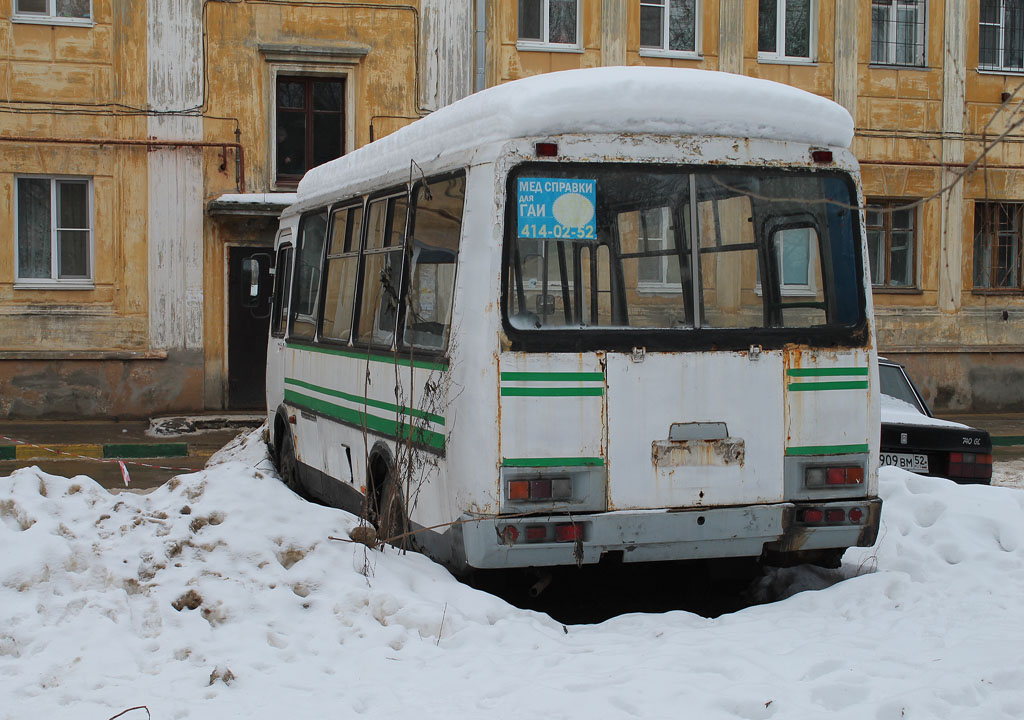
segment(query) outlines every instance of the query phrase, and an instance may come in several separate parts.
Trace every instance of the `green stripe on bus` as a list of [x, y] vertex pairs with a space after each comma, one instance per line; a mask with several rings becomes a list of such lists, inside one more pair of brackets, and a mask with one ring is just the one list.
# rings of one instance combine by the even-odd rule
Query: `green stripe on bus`
[[507, 467], [549, 467], [572, 466], [604, 466], [604, 459], [600, 457], [563, 457], [561, 458], [505, 458], [502, 462], [502, 466]]
[[818, 391], [841, 390], [862, 389], [866, 390], [868, 387], [868, 381], [842, 381], [838, 382], [822, 382], [800, 383], [791, 383], [787, 386], [790, 391]]
[[852, 444], [850, 445], [799, 446], [795, 447], [787, 447], [785, 453], [788, 456], [829, 455], [864, 453], [868, 452], [869, 447], [868, 444]]
[[548, 387], [512, 387], [502, 386], [500, 394], [503, 396], [533, 396], [556, 397], [597, 396], [602, 396], [604, 391], [604, 387], [582, 387], [570, 388]]
[[418, 368], [433, 370], [448, 370], [449, 365], [447, 360], [437, 361], [417, 360], [385, 353], [346, 350], [321, 346], [304, 345], [287, 343], [288, 349], [312, 352], [388, 364], [395, 364], [406, 367], [412, 366]]
[[16, 446], [11, 446], [0, 446], [0, 460], [11, 460], [16, 459]]
[[793, 377], [815, 377], [838, 376], [867, 376], [869, 372], [867, 367], [858, 367], [854, 368], [796, 368], [787, 370], [787, 375]]
[[539, 382], [558, 381], [570, 382], [572, 381], [589, 382], [593, 381], [604, 382], [604, 372], [529, 372], [511, 371], [509, 372], [501, 372], [501, 381], [535, 381]]
[[408, 408], [383, 401], [373, 399], [328, 388], [291, 378], [285, 378], [285, 384], [290, 385], [336, 397], [360, 404], [397, 413], [406, 413], [411, 416], [428, 420], [436, 424], [445, 425], [444, 417], [431, 413], [413, 408]]
[[307, 396], [291, 390], [285, 390], [285, 401], [320, 413], [328, 417], [363, 427], [365, 418], [365, 428], [388, 436], [405, 438], [411, 435], [414, 442], [420, 443], [436, 449], [443, 449], [445, 445], [445, 438], [444, 434], [409, 425], [334, 404], [324, 400]]

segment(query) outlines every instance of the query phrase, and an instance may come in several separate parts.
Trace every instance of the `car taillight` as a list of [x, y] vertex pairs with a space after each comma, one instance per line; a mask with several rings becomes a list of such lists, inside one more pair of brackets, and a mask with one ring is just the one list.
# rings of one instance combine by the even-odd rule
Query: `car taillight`
[[805, 485], [812, 488], [830, 486], [859, 485], [864, 482], [864, 469], [860, 466], [836, 466], [834, 467], [810, 467], [805, 470]]
[[971, 479], [987, 480], [991, 478], [993, 458], [991, 454], [986, 454], [962, 452], [951, 452], [949, 456], [948, 477]]

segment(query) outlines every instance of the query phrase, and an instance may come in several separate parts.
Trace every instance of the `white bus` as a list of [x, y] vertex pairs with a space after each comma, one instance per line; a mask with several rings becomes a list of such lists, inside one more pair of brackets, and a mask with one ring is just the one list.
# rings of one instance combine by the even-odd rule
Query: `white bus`
[[680, 69], [606, 68], [540, 75], [482, 91], [311, 172], [299, 184], [297, 200], [280, 218], [267, 373], [268, 441], [284, 481], [321, 501], [369, 516], [385, 539], [402, 538], [455, 571], [717, 558], [758, 558], [768, 563], [814, 562], [835, 567], [847, 547], [872, 545], [877, 535], [878, 375], [858, 165], [848, 150], [854, 130], [848, 112], [830, 101], [788, 86], [740, 76]]

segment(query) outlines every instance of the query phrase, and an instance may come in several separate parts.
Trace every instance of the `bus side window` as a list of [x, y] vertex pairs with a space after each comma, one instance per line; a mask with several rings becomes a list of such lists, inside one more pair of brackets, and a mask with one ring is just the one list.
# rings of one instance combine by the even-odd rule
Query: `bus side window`
[[321, 338], [343, 341], [349, 341], [351, 328], [359, 250], [359, 243], [363, 209], [360, 205], [334, 210], [325, 266], [325, 297]]
[[271, 334], [276, 337], [283, 337], [286, 329], [287, 307], [291, 282], [291, 273], [293, 250], [292, 245], [282, 245], [278, 250], [275, 279], [271, 325]]
[[410, 280], [406, 301], [403, 347], [410, 347], [440, 350], [445, 347], [450, 331], [451, 315], [465, 195], [465, 174], [418, 185], [412, 223]]
[[314, 337], [317, 321], [317, 299], [320, 282], [320, 272], [327, 227], [327, 211], [322, 211], [302, 218], [294, 291], [291, 304], [292, 315], [291, 338], [311, 339]]
[[391, 347], [396, 329], [399, 295], [401, 283], [408, 201], [405, 195], [376, 199], [369, 204], [367, 214], [368, 231], [363, 263], [362, 289], [358, 323], [356, 330], [358, 342]]

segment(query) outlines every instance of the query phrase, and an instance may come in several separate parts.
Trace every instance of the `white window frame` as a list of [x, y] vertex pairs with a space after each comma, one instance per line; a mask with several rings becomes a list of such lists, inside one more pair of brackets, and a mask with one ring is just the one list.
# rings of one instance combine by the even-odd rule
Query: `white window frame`
[[[978, 66], [979, 70], [1005, 73], [1024, 73], [1024, 62], [1019, 66], [1008, 66], [1004, 64], [1006, 44], [1005, 39], [1007, 30], [1006, 15], [1006, 5], [1005, 0], [999, 0], [999, 23], [985, 23], [981, 19], [979, 2], [979, 28], [978, 32], [979, 44], [979, 51]], [[981, 29], [984, 26], [997, 27], [999, 39], [997, 50], [998, 62], [994, 64], [986, 64], [981, 61]]]
[[810, 0], [808, 50], [809, 56], [789, 56], [785, 54], [786, 41], [786, 7], [789, 0], [777, 0], [776, 35], [776, 52], [770, 52], [758, 51], [758, 60], [764, 62], [775, 62], [785, 64], [812, 64], [816, 63], [818, 13], [817, 8], [818, 0]]
[[782, 230], [783, 233], [793, 230], [807, 231], [807, 262], [806, 267], [807, 283], [799, 283], [785, 284], [785, 247], [784, 240], [777, 245], [777, 261], [780, 277], [780, 295], [785, 296], [815, 296], [818, 291], [813, 270], [820, 267], [820, 261], [818, 253], [817, 231], [813, 228], [804, 227]]
[[[884, 2], [888, 4], [890, 11], [886, 24], [888, 28], [888, 36], [894, 40], [885, 45], [885, 60], [871, 60], [871, 64], [912, 68], [916, 67], [921, 68], [927, 67], [927, 27], [928, 23], [927, 0], [872, 0], [872, 12], [877, 2]], [[898, 12], [899, 6], [915, 6], [918, 11], [918, 21], [916, 25], [916, 31], [915, 46], [918, 50], [914, 61], [909, 63], [897, 62], [897, 42]], [[874, 42], [874, 23], [872, 18], [872, 31], [871, 44], [873, 50]]]
[[[523, 0], [517, 0], [516, 8], [517, 28], [517, 49], [529, 51], [534, 50], [562, 52], [583, 52], [582, 35], [582, 0], [575, 0], [576, 6], [576, 43], [558, 43], [545, 39], [523, 39], [519, 37], [518, 20], [519, 3]], [[550, 0], [539, 0], [541, 7], [541, 38], [550, 38], [549, 17], [549, 6]]]
[[[683, 0], [664, 0], [651, 2], [647, 0], [641, 0], [640, 7], [649, 6], [660, 7], [662, 11], [662, 38], [660, 47], [645, 46], [641, 45], [639, 52], [640, 56], [653, 57], [665, 57], [698, 59], [702, 57], [702, 0], [693, 0], [694, 6], [694, 50], [674, 50], [669, 48], [669, 22], [671, 5]], [[641, 12], [640, 20], [642, 25], [643, 16]], [[641, 38], [643, 33], [641, 28]]]
[[48, 9], [43, 13], [18, 11], [18, 0], [12, 0], [12, 10], [11, 21], [15, 23], [74, 26], [91, 27], [95, 26], [94, 15], [94, 0], [89, 0], [89, 12], [86, 18], [61, 17], [56, 14], [56, 0], [45, 0]]
[[[95, 215], [94, 184], [93, 177], [35, 174], [17, 174], [14, 180], [14, 239], [12, 243], [14, 254], [14, 287], [20, 289], [90, 289], [94, 288], [95, 266]], [[19, 231], [18, 222], [19, 212], [18, 179], [48, 180], [50, 185], [50, 258], [51, 266], [49, 278], [21, 278], [19, 263]], [[58, 239], [59, 235], [56, 184], [60, 181], [86, 181], [87, 191], [88, 243], [88, 277], [59, 278], [59, 252]], [[84, 228], [73, 228], [78, 231]]]
[[[660, 280], [641, 280], [638, 276], [636, 289], [640, 293], [663, 293], [667, 291], [677, 294], [683, 291], [681, 282], [671, 282], [667, 280], [670, 261], [678, 263], [678, 255], [663, 255], [642, 259], [654, 260], [658, 261]], [[648, 241], [658, 241], [660, 251], [668, 249], [669, 233], [672, 218], [668, 207], [653, 208], [659, 211], [661, 216], [660, 223], [660, 234], [656, 236], [648, 236]], [[636, 270], [639, 272], [639, 262]]]
[[[809, 227], [800, 227], [796, 228], [785, 228], [778, 232], [785, 232], [789, 230], [805, 230], [809, 231], [808, 240], [807, 276], [808, 282], [804, 284], [786, 284], [784, 274], [785, 270], [784, 257], [784, 242], [780, 242], [776, 247], [776, 261], [780, 278], [779, 289], [781, 297], [813, 297], [817, 295], [818, 289], [813, 270], [820, 265], [818, 242], [813, 242], [817, 239], [817, 229]], [[755, 295], [762, 296], [762, 290], [760, 278], [760, 268], [758, 268], [758, 274], [755, 284]]]

